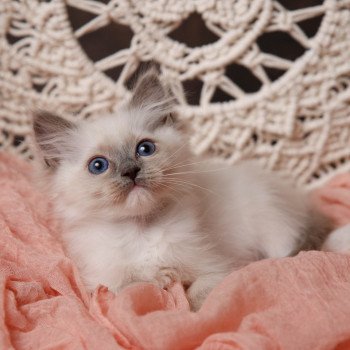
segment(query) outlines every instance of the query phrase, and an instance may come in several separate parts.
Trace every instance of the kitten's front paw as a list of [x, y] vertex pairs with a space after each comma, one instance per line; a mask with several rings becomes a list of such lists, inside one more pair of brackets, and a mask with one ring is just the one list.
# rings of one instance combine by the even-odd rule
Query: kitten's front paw
[[327, 251], [334, 252], [350, 254], [350, 224], [347, 225], [339, 228], [330, 233], [323, 245], [322, 248], [323, 251]]
[[156, 284], [161, 288], [165, 289], [169, 287], [173, 282], [180, 281], [181, 279], [179, 272], [176, 269], [172, 268], [160, 268], [155, 276], [155, 284]]
[[195, 312], [199, 310], [204, 302], [207, 296], [208, 292], [196, 293], [192, 291], [194, 290], [189, 289], [187, 293], [187, 297], [190, 307], [191, 311]]
[[187, 297], [192, 311], [198, 311], [207, 297], [211, 290], [228, 274], [224, 273], [214, 273], [212, 274], [202, 275], [195, 280], [191, 285], [187, 291]]

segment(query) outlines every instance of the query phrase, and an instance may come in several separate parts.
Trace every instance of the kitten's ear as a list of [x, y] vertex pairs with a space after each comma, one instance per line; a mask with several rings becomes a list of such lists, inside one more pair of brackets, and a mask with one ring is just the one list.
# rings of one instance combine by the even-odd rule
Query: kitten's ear
[[155, 103], [163, 100], [168, 98], [170, 94], [169, 93], [162, 84], [159, 78], [159, 74], [155, 68], [151, 68], [139, 77], [133, 91], [132, 100], [131, 98], [130, 104], [132, 107], [141, 108], [146, 108]]
[[75, 127], [73, 123], [59, 116], [47, 111], [40, 110], [33, 112], [33, 127], [35, 140], [48, 167], [55, 169], [60, 161], [61, 157], [67, 146], [66, 138]]
[[146, 112], [148, 118], [150, 118], [149, 123], [154, 127], [175, 121], [174, 114], [174, 108], [176, 104], [176, 100], [170, 89], [161, 82], [159, 74], [155, 68], [151, 68], [142, 75], [139, 78], [133, 91], [133, 94], [129, 105], [131, 108], [143, 110]]

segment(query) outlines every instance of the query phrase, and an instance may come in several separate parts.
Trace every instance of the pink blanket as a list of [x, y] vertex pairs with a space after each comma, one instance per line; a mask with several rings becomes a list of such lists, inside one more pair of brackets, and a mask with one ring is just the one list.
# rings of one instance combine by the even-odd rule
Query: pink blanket
[[[86, 293], [73, 264], [64, 254], [56, 236], [55, 224], [48, 215], [48, 204], [43, 195], [34, 190], [29, 181], [30, 166], [5, 155], [0, 156], [0, 349], [142, 349], [266, 349], [350, 349], [350, 256], [317, 252], [301, 253], [297, 257], [257, 262], [231, 274], [210, 295], [199, 313], [190, 313], [182, 286], [176, 285], [169, 291], [160, 290], [154, 286], [145, 284], [131, 287], [116, 296], [100, 286], [91, 297]], [[350, 183], [349, 175], [346, 182]], [[349, 187], [345, 190], [349, 194]]]

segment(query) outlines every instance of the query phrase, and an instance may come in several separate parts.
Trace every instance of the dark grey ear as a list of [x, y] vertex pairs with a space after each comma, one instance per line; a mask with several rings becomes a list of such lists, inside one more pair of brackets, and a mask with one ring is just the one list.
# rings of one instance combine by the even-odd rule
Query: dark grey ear
[[162, 84], [159, 78], [159, 75], [155, 69], [150, 69], [150, 70], [141, 75], [138, 79], [135, 87], [133, 90], [133, 94], [130, 103], [132, 107], [144, 108], [149, 106], [157, 102], [160, 102], [170, 97], [169, 93]]
[[41, 152], [46, 163], [49, 167], [54, 168], [58, 165], [63, 153], [66, 152], [67, 144], [65, 139], [75, 127], [73, 123], [57, 115], [47, 111], [39, 110], [33, 113], [33, 127], [35, 140]]
[[159, 77], [159, 73], [153, 67], [140, 76], [133, 91], [133, 94], [129, 106], [136, 109], [141, 109], [146, 111], [146, 117], [149, 118], [148, 122], [151, 127], [156, 127], [160, 125], [164, 125], [175, 121], [174, 115], [174, 107], [176, 104], [176, 99], [167, 86], [163, 85]]

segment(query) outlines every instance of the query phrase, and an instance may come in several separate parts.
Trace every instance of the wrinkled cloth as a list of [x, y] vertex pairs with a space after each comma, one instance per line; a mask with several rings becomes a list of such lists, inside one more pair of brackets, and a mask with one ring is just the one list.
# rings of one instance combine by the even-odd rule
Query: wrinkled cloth
[[59, 226], [50, 215], [50, 207], [44, 195], [30, 183], [31, 166], [10, 156], [0, 155], [0, 349], [147, 349], [158, 350], [177, 349], [225, 350], [232, 349], [262, 350], [283, 349], [350, 349], [350, 256], [321, 252], [306, 252], [292, 258], [259, 261], [232, 273], [209, 295], [199, 312], [195, 313], [190, 312], [183, 288], [177, 283], [167, 291], [148, 284], [134, 285], [115, 295], [102, 286], [98, 287], [92, 295], [87, 293], [71, 260], [66, 257], [59, 241]]

